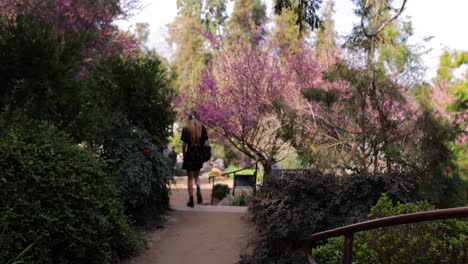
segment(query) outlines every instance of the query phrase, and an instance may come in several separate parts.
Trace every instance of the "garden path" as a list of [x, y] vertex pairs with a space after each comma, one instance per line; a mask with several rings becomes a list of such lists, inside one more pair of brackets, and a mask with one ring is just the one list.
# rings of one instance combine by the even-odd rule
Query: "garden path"
[[[164, 227], [153, 232], [150, 236], [149, 248], [143, 254], [123, 263], [128, 264], [183, 264], [187, 263], [194, 264], [232, 264], [237, 262], [241, 253], [246, 250], [254, 230], [245, 218], [246, 207], [195, 205], [194, 209], [184, 206], [187, 200], [186, 177], [177, 177], [176, 184], [172, 185], [171, 208], [174, 210], [169, 212]], [[208, 182], [207, 177], [201, 177], [201, 184], [203, 196], [208, 203], [211, 192], [211, 186]], [[232, 184], [232, 180], [227, 180], [216, 181], [216, 183]]]

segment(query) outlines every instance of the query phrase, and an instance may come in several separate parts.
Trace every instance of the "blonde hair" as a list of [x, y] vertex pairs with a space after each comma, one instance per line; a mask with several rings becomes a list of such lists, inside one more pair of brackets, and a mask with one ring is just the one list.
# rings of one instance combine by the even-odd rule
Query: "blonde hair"
[[195, 118], [190, 118], [192, 119], [189, 119], [187, 124], [187, 128], [190, 133], [191, 141], [193, 143], [200, 143], [201, 138], [202, 134], [202, 125], [200, 121]]

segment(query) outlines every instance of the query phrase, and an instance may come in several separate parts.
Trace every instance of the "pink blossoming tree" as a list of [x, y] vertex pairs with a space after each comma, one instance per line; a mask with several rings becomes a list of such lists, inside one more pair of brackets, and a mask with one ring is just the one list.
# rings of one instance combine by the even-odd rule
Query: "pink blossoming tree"
[[81, 36], [85, 41], [84, 49], [82, 54], [84, 58], [83, 63], [84, 65], [96, 56], [106, 56], [116, 54], [120, 54], [131, 56], [135, 54], [138, 49], [138, 45], [135, 39], [127, 33], [119, 32], [113, 22], [118, 19], [123, 19], [129, 16], [133, 10], [138, 9], [138, 0], [123, 0], [125, 1], [111, 0], [107, 1], [101, 0], [0, 0], [0, 18], [5, 21], [11, 21], [15, 19], [17, 15], [29, 15], [37, 18], [52, 26], [55, 33], [66, 41], [72, 36]]
[[[270, 159], [276, 156], [283, 149], [292, 145], [296, 150], [311, 153], [317, 158], [328, 162], [323, 168], [335, 168], [339, 165], [346, 166], [357, 166], [365, 169], [391, 166], [392, 160], [389, 153], [390, 148], [399, 144], [407, 145], [416, 143], [419, 135], [414, 125], [418, 112], [417, 108], [405, 93], [403, 88], [388, 79], [383, 79], [379, 84], [379, 96], [371, 95], [365, 70], [353, 69], [343, 63], [330, 71], [326, 79], [322, 78], [323, 68], [317, 61], [312, 48], [304, 43], [294, 54], [282, 51], [281, 59], [276, 54], [277, 49], [274, 43], [268, 43], [269, 50], [251, 46], [241, 51], [219, 49], [219, 53], [209, 66], [196, 90], [196, 95], [189, 105], [185, 100], [189, 98], [179, 98], [179, 106], [190, 105], [199, 111], [203, 122], [212, 129], [217, 137], [227, 139], [238, 149], [250, 157], [261, 161], [268, 175], [270, 168]], [[330, 159], [331, 153], [339, 157], [334, 160]]]
[[216, 136], [228, 140], [232, 145], [251, 158], [262, 162], [266, 174], [270, 174], [271, 159], [288, 145], [281, 137], [279, 132], [281, 124], [277, 117], [275, 103], [284, 100], [290, 89], [297, 89], [288, 70], [282, 69], [278, 60], [267, 51], [262, 50], [257, 47], [251, 46], [241, 52], [232, 50], [228, 51], [222, 51], [212, 62], [209, 69], [205, 73], [197, 90], [197, 94], [194, 104], [204, 123], [211, 128]]
[[455, 52], [453, 53], [445, 52], [441, 57], [440, 67], [438, 71], [438, 75], [434, 80], [434, 87], [432, 91], [433, 104], [434, 108], [444, 119], [448, 121], [453, 128], [457, 130], [458, 136], [456, 143], [462, 145], [468, 143], [468, 71], [463, 74], [459, 77], [455, 76], [455, 71], [464, 65], [468, 64], [468, 52]]
[[302, 70], [296, 70], [297, 78], [299, 87], [311, 87], [293, 96], [286, 97], [290, 100], [284, 113], [284, 133], [299, 153], [304, 153], [311, 159], [307, 161], [325, 170], [333, 171], [338, 167], [358, 167], [365, 170], [373, 169], [377, 170], [383, 167], [389, 170], [395, 161], [390, 151], [395, 145], [408, 146], [417, 142], [421, 135], [415, 125], [419, 112], [416, 106], [404, 89], [394, 82], [384, 77], [378, 79], [378, 95], [371, 94], [370, 80], [366, 70], [350, 66], [344, 61], [338, 63], [324, 72], [325, 78], [314, 83], [301, 83], [300, 80], [308, 80], [307, 65], [304, 59], [313, 56], [301, 54], [299, 58], [302, 62], [288, 61], [296, 66], [301, 65]]

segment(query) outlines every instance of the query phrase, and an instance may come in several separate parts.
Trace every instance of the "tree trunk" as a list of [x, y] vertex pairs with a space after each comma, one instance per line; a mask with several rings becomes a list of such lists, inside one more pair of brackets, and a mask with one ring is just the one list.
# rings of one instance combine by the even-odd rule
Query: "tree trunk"
[[268, 178], [269, 177], [270, 177], [272, 170], [271, 165], [272, 165], [270, 160], [266, 160], [268, 161], [263, 161], [262, 164], [264, 171], [264, 180]]

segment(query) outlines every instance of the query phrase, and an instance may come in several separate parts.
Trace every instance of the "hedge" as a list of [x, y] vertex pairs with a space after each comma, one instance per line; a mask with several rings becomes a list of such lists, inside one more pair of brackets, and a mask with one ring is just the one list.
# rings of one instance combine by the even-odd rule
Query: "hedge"
[[[253, 263], [257, 264], [266, 263], [305, 263], [304, 255], [302, 250], [303, 242], [316, 232], [327, 230], [361, 221], [365, 219], [370, 209], [377, 201], [383, 192], [387, 192], [392, 199], [407, 202], [413, 200], [418, 188], [417, 177], [411, 174], [398, 172], [386, 174], [357, 174], [352, 176], [344, 177], [331, 174], [324, 174], [316, 170], [292, 170], [283, 172], [277, 176], [273, 175], [266, 180], [252, 200], [249, 207], [250, 215], [264, 241], [258, 244], [254, 254], [242, 256], [241, 264]], [[285, 251], [280, 254], [276, 252], [279, 247]]]
[[2, 132], [0, 136], [0, 221], [5, 232], [2, 238], [0, 249], [0, 263], [6, 263], [30, 245], [35, 244], [28, 252], [28, 262], [35, 263], [111, 263], [124, 256], [132, 254], [138, 247], [140, 242], [135, 233], [130, 227], [113, 177], [107, 173], [103, 164], [92, 153], [72, 143], [69, 137], [49, 124], [41, 124], [37, 126], [30, 125], [22, 128], [13, 128]]

